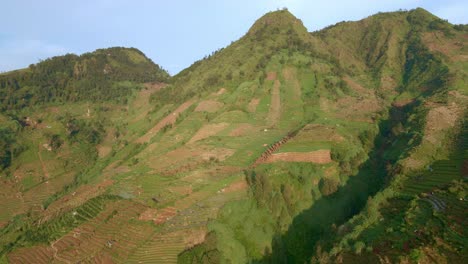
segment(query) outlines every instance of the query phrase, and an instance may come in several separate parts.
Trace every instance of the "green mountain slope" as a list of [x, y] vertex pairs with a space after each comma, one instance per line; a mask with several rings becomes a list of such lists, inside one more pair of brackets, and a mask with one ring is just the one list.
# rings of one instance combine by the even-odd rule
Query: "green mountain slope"
[[[8, 129], [2, 132], [8, 163], [1, 175], [5, 187], [0, 188], [0, 206], [5, 209], [0, 214], [0, 262], [20, 263], [81, 262], [150, 263], [345, 263], [440, 262], [457, 263], [466, 256], [465, 245], [466, 139], [467, 71], [465, 26], [453, 26], [420, 9], [410, 11], [378, 14], [357, 22], [344, 22], [310, 34], [299, 20], [285, 10], [269, 13], [259, 19], [241, 39], [203, 59], [168, 80], [168, 85], [154, 83], [168, 78], [151, 63], [145, 64], [129, 54], [126, 58], [134, 62], [104, 71], [111, 61], [85, 78], [100, 80], [111, 74], [111, 85], [101, 91], [86, 86], [81, 97], [72, 98], [53, 92], [37, 106], [30, 108], [13, 101], [7, 109], [23, 108], [19, 112], [8, 111], [1, 117]], [[97, 51], [97, 57], [107, 60], [114, 57]], [[82, 55], [74, 65], [84, 70]], [[74, 79], [66, 90], [81, 82]], [[64, 74], [52, 71], [51, 75]]]
[[0, 94], [1, 110], [19, 109], [47, 102], [62, 102], [124, 100], [131, 92], [131, 83], [156, 82], [165, 82], [169, 76], [165, 71], [155, 64], [140, 51], [136, 49], [122, 48], [115, 47], [96, 51], [79, 56], [72, 54], [47, 59], [37, 64], [32, 64], [29, 68], [0, 75]]

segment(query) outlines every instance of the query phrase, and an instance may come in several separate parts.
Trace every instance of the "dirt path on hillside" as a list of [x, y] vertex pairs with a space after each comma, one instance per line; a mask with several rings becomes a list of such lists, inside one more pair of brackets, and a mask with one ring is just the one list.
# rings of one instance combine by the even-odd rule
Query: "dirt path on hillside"
[[281, 84], [279, 80], [275, 80], [272, 90], [271, 95], [271, 99], [269, 112], [267, 118], [267, 125], [271, 127], [275, 126], [279, 121], [281, 116], [281, 107], [280, 92], [280, 88]]
[[38, 156], [41, 164], [42, 170], [46, 179], [48, 180], [50, 177], [50, 175], [43, 161], [41, 153], [41, 145], [39, 142], [38, 149]]
[[174, 111], [160, 121], [144, 135], [135, 141], [137, 143], [144, 143], [149, 142], [152, 137], [163, 128], [168, 125], [172, 125], [175, 124], [176, 120], [180, 113], [181, 113], [190, 107], [194, 102], [195, 101], [191, 100], [186, 102], [181, 105]]

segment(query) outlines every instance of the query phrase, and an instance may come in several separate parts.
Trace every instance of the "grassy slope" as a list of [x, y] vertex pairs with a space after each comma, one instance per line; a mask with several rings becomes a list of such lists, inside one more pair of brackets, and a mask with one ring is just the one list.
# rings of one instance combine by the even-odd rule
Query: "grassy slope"
[[[99, 150], [106, 148], [96, 160], [94, 146], [66, 143], [56, 154], [41, 150], [42, 158], [47, 162], [58, 157], [76, 166], [65, 170], [78, 173], [71, 187], [61, 191], [66, 182], [52, 190], [40, 178], [43, 172], [33, 147], [44, 142], [46, 127], [22, 132], [30, 146], [12, 167], [21, 169], [30, 163], [37, 175], [24, 178], [17, 188], [31, 187], [31, 197], [41, 204], [53, 193], [59, 193], [47, 201], [47, 210], [39, 208], [27, 215], [27, 209], [10, 212], [4, 219], [23, 212], [22, 221], [12, 221], [2, 231], [1, 247], [4, 261], [27, 257], [24, 250], [35, 250], [62, 261], [96, 261], [108, 259], [118, 262], [170, 263], [175, 261], [179, 252], [202, 242], [204, 233], [211, 232], [206, 242], [183, 254], [180, 261], [203, 257], [208, 251], [212, 260], [241, 263], [251, 260], [278, 260], [288, 258], [308, 261], [314, 254], [317, 241], [326, 251], [346, 241], [347, 234], [333, 229], [361, 210], [369, 196], [377, 191], [386, 173], [381, 162], [376, 165], [366, 159], [381, 161], [385, 157], [393, 167], [404, 158], [421, 159], [417, 151], [409, 152], [403, 149], [411, 140], [426, 151], [424, 138], [419, 137], [423, 125], [417, 121], [435, 106], [423, 103], [437, 101], [439, 97], [413, 88], [422, 81], [430, 82], [426, 75], [414, 80], [404, 77], [408, 36], [413, 26], [407, 18], [410, 13], [381, 14], [359, 22], [342, 24], [310, 35], [299, 21], [285, 10], [268, 14], [257, 22], [245, 36], [230, 46], [195, 64], [172, 79], [171, 84], [162, 89], [134, 91], [127, 106], [111, 104], [99, 107], [91, 105], [91, 118], [86, 118], [87, 104], [57, 106], [60, 116], [69, 111], [79, 119], [94, 119], [102, 122], [107, 134], [100, 143]], [[298, 135], [277, 151], [282, 152], [331, 149], [333, 162], [325, 165], [294, 163], [263, 164], [253, 170], [248, 168], [269, 146], [300, 127]], [[65, 139], [67, 133], [64, 125], [57, 122], [56, 114], [35, 114], [34, 119], [40, 118]], [[460, 61], [448, 66], [461, 74], [452, 80], [453, 89], [463, 94], [466, 66]], [[46, 239], [25, 239], [24, 232], [38, 229], [63, 231], [46, 233]], [[70, 226], [66, 221], [79, 205], [87, 216]], [[69, 241], [79, 241], [79, 254], [74, 254], [64, 245]], [[446, 126], [432, 136], [440, 141], [454, 126]], [[173, 121], [154, 134], [151, 129], [166, 118]], [[467, 100], [457, 94], [446, 100], [461, 106]], [[99, 235], [75, 237], [79, 230], [93, 230]], [[314, 241], [296, 235], [297, 230], [313, 234]], [[207, 100], [219, 102], [207, 110], [199, 111]], [[174, 116], [173, 111], [187, 101], [191, 105]], [[388, 151], [372, 150], [374, 144], [379, 147], [394, 144]], [[419, 103], [400, 106], [407, 98], [416, 98]], [[340, 256], [350, 249], [343, 247], [332, 251]], [[60, 180], [60, 169], [53, 168], [53, 177]], [[34, 190], [36, 181], [46, 189], [40, 192]], [[143, 211], [149, 213], [148, 220], [138, 220]], [[332, 234], [320, 241], [321, 231]], [[95, 207], [95, 201], [104, 202], [106, 207]], [[442, 144], [432, 153], [444, 153]], [[110, 197], [119, 196], [118, 201], [105, 202]], [[115, 246], [106, 247], [106, 242], [116, 240]], [[89, 154], [77, 156], [85, 147]], [[145, 144], [138, 140], [143, 136], [149, 139]], [[199, 141], [190, 141], [195, 136], [203, 135]], [[84, 245], [92, 245], [100, 250], [91, 250]], [[358, 219], [345, 225], [357, 225]], [[129, 230], [120, 235], [115, 230]], [[414, 75], [419, 77], [416, 63]], [[313, 129], [303, 125], [314, 123]], [[244, 187], [246, 178], [250, 188]], [[367, 169], [358, 169], [363, 163]], [[383, 176], [375, 179], [374, 174]]]

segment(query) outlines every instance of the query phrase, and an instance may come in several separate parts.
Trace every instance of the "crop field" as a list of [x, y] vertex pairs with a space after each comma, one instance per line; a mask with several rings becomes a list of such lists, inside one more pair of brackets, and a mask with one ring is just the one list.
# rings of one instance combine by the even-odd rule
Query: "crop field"
[[403, 191], [404, 192], [411, 195], [417, 195], [425, 192], [429, 192], [436, 188], [442, 188], [450, 184], [453, 180], [457, 180], [462, 178], [461, 171], [462, 165], [460, 161], [452, 160], [445, 160], [443, 161], [438, 161], [432, 164], [426, 172], [420, 176], [416, 176], [408, 181]]

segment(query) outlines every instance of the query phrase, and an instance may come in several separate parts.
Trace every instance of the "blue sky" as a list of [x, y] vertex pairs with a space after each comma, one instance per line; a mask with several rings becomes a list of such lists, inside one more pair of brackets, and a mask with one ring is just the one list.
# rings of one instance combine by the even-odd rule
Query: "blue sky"
[[2, 12], [0, 19], [0, 72], [26, 67], [30, 64], [49, 57], [69, 53], [79, 54], [101, 48], [116, 46], [134, 47], [142, 50], [145, 54], [172, 74], [176, 73], [215, 50], [228, 45], [242, 36], [257, 19], [267, 12], [286, 7], [305, 24], [310, 32], [344, 20], [358, 20], [380, 11], [392, 11], [422, 7], [442, 18], [456, 24], [468, 24], [468, 0], [330, 0], [326, 1], [310, 0], [241, 0], [231, 1], [209, 0], [81, 0], [77, 1], [57, 0], [1, 0], [0, 5]]

